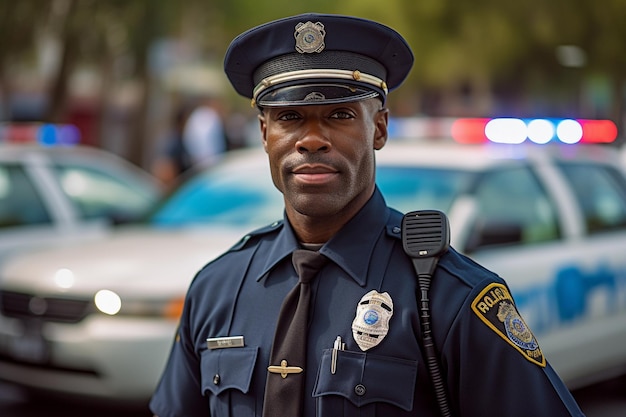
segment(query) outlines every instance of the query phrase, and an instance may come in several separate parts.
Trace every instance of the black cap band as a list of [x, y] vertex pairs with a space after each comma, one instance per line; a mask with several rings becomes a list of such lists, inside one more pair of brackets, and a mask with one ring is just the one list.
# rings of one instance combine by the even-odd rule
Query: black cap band
[[256, 85], [263, 79], [280, 73], [312, 69], [335, 69], [348, 70], [352, 71], [357, 70], [363, 73], [370, 74], [383, 80], [386, 80], [386, 71], [385, 67], [376, 61], [368, 57], [355, 53], [343, 51], [327, 51], [322, 54], [308, 54], [292, 53], [279, 56], [264, 63], [254, 71], [253, 76]]
[[[385, 67], [371, 58], [355, 53], [343, 51], [329, 51], [323, 54], [308, 54], [292, 53], [279, 56], [264, 63], [254, 72], [253, 76], [256, 86], [253, 92], [253, 103], [259, 106], [272, 106], [302, 104], [314, 104], [308, 98], [310, 93], [317, 93], [317, 104], [326, 103], [332, 98], [332, 102], [343, 102], [354, 101], [379, 96], [384, 101], [388, 91], [385, 83], [386, 73]], [[308, 84], [323, 85], [326, 84], [339, 84], [334, 92], [330, 90], [331, 85], [324, 85], [325, 94], [320, 90], [312, 90]], [[289, 94], [271, 94], [284, 87], [288, 88]], [[301, 84], [303, 92], [296, 93], [295, 84]], [[342, 100], [338, 93], [346, 93]], [[353, 90], [359, 90], [356, 94]]]

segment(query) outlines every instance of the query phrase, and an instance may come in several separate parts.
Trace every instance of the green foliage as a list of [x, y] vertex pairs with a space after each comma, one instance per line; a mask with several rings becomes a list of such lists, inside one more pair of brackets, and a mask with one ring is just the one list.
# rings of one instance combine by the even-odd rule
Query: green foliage
[[[285, 16], [312, 11], [326, 13], [350, 14], [377, 20], [394, 28], [404, 35], [415, 53], [416, 63], [406, 85], [415, 91], [439, 89], [452, 89], [485, 81], [493, 87], [507, 85], [519, 90], [525, 87], [541, 90], [542, 83], [553, 88], [561, 85], [550, 80], [564, 80], [571, 70], [562, 66], [556, 58], [556, 48], [561, 45], [576, 45], [585, 53], [586, 62], [578, 71], [580, 77], [607, 77], [619, 83], [626, 79], [626, 54], [622, 53], [626, 32], [626, 0], [527, 0], [522, 2], [506, 0], [378, 0], [319, 0], [314, 3], [300, 0], [275, 0], [263, 3], [256, 0], [119, 0], [52, 0], [42, 3], [36, 0], [0, 1], [0, 88], [8, 83], [5, 74], [27, 58], [34, 56], [37, 38], [44, 29], [68, 30], [76, 40], [77, 55], [75, 65], [99, 65], [104, 56], [113, 59], [124, 55], [133, 65], [125, 70], [128, 76], [137, 76], [150, 46], [164, 38], [184, 40], [200, 50], [203, 57], [219, 66], [226, 48], [236, 35], [253, 26]], [[52, 25], [56, 11], [69, 4], [75, 5], [74, 13]]]

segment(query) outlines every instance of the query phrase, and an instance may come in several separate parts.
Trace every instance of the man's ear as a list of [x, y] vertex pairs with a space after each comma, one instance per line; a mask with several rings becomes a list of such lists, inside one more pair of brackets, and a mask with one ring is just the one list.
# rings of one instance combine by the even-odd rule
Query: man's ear
[[374, 149], [379, 150], [383, 148], [388, 138], [388, 120], [389, 110], [386, 108], [381, 108], [374, 116], [375, 129], [374, 145]]
[[260, 129], [263, 147], [267, 153], [267, 142], [266, 138], [267, 126], [265, 115], [261, 110], [261, 113], [259, 113], [258, 118], [260, 125]]

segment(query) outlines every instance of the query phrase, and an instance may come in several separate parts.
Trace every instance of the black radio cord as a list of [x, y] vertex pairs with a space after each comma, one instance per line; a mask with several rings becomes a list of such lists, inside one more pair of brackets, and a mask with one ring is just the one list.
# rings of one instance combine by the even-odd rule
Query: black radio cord
[[430, 318], [429, 292], [431, 277], [429, 274], [418, 274], [418, 279], [420, 295], [420, 323], [422, 330], [423, 347], [425, 351], [427, 364], [431, 378], [432, 384], [442, 417], [452, 417], [448, 402], [447, 393], [441, 373], [437, 354], [432, 336]]

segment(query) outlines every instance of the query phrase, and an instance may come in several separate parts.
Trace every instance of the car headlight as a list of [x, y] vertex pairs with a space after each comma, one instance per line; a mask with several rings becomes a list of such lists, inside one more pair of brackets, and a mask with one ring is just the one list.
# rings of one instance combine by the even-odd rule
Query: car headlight
[[111, 315], [115, 315], [119, 313], [121, 309], [121, 299], [119, 295], [112, 291], [108, 290], [100, 290], [95, 294], [94, 298], [94, 302], [98, 310], [106, 314]]
[[104, 289], [97, 292], [94, 297], [94, 303], [97, 309], [101, 312], [108, 315], [118, 315], [142, 317], [157, 317], [175, 320], [178, 320], [182, 312], [184, 301], [184, 297], [180, 297], [162, 300], [142, 300], [124, 299], [114, 291]]

